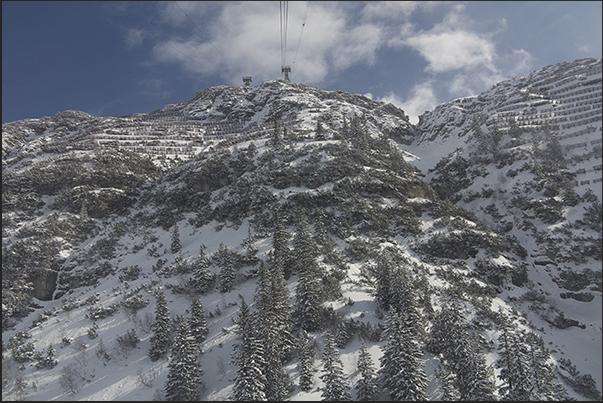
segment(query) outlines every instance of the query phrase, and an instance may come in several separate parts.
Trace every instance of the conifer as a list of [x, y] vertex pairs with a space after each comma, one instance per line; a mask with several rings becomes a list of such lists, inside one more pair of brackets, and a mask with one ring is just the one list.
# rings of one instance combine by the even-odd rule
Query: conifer
[[220, 268], [219, 275], [218, 273], [219, 279], [220, 292], [224, 293], [232, 290], [234, 286], [234, 282], [236, 276], [234, 264], [235, 264], [233, 257], [229, 248], [224, 245], [224, 243], [221, 243], [218, 250], [214, 254], [214, 260]]
[[251, 226], [248, 229], [248, 236], [243, 239], [241, 246], [245, 252], [244, 259], [245, 264], [253, 266], [257, 264], [259, 260], [257, 256], [258, 248], [255, 244], [255, 240], [251, 231]]
[[496, 389], [492, 369], [486, 363], [485, 357], [478, 349], [479, 344], [474, 341], [469, 333], [466, 320], [461, 314], [460, 308], [456, 300], [452, 299], [445, 303], [437, 316], [427, 344], [427, 349], [434, 354], [440, 355], [447, 366], [455, 375], [455, 387], [458, 391], [461, 400], [492, 400], [496, 397], [494, 393]]
[[298, 225], [297, 232], [293, 240], [296, 266], [299, 278], [296, 290], [296, 313], [297, 319], [302, 328], [308, 331], [316, 330], [320, 327], [322, 314], [322, 293], [320, 281], [321, 276], [317, 260], [316, 247], [311, 237], [308, 224], [304, 215], [302, 216]]
[[[556, 381], [555, 366], [553, 363], [547, 363], [550, 358], [550, 354], [541, 336], [531, 331], [523, 332], [523, 338], [526, 346], [528, 361], [528, 370], [530, 375], [532, 388], [531, 393], [531, 400], [553, 400], [562, 401], [568, 399], [568, 395], [566, 390], [560, 383]], [[600, 398], [600, 394], [598, 397], [593, 396], [594, 399]]]
[[283, 363], [292, 347], [292, 321], [289, 313], [290, 309], [288, 301], [282, 301], [280, 297], [284, 294], [282, 287], [286, 288], [285, 280], [279, 281], [275, 277], [283, 277], [281, 273], [270, 270], [262, 260], [260, 264], [256, 286], [255, 297], [256, 306], [255, 321], [259, 338], [263, 341], [266, 365], [264, 372], [267, 380], [265, 392], [268, 400], [282, 400], [290, 394], [292, 386], [288, 376], [283, 367]]
[[181, 251], [182, 246], [181, 245], [180, 235], [179, 230], [178, 224], [175, 224], [171, 235], [171, 244], [170, 249], [172, 253], [172, 254], [176, 254]]
[[335, 345], [332, 333], [329, 330], [326, 335], [326, 342], [323, 353], [323, 373], [320, 377], [324, 384], [321, 396], [323, 401], [347, 401], [352, 400], [349, 390], [350, 390], [343, 369], [343, 365], [340, 359], [339, 353]]
[[196, 293], [203, 294], [210, 290], [214, 286], [215, 275], [209, 270], [210, 262], [205, 252], [205, 246], [201, 244], [197, 258], [192, 262], [191, 269], [192, 273], [191, 278], [191, 283]]
[[263, 401], [267, 400], [266, 393], [267, 381], [264, 372], [266, 366], [266, 362], [264, 358], [264, 351], [262, 343], [259, 339], [253, 322], [253, 318], [248, 306], [242, 297], [239, 313], [235, 321], [237, 325], [236, 334], [237, 343], [235, 344], [232, 357], [232, 363], [238, 367], [234, 382], [233, 391], [234, 399], [240, 401]]
[[166, 297], [163, 289], [161, 287], [157, 292], [156, 297], [155, 320], [151, 326], [152, 334], [150, 341], [151, 346], [149, 352], [149, 356], [152, 361], [155, 361], [166, 356], [170, 346], [171, 340], [171, 323], [169, 315], [169, 310]]
[[168, 365], [169, 370], [166, 384], [164, 389], [166, 400], [177, 401], [196, 401], [199, 396], [198, 389], [201, 385], [201, 379], [202, 371], [199, 361], [197, 343], [186, 320], [180, 320], [178, 324], [176, 333], [171, 351], [170, 361]]
[[191, 308], [191, 314], [190, 321], [191, 331], [197, 342], [199, 346], [204, 342], [209, 331], [207, 324], [206, 316], [206, 312], [201, 301], [198, 298], [193, 301]]
[[460, 400], [460, 395], [455, 385], [455, 374], [450, 371], [445, 365], [441, 365], [435, 370], [434, 374], [441, 384], [442, 393], [441, 400], [446, 401], [456, 401]]
[[359, 354], [357, 368], [361, 375], [361, 377], [357, 383], [355, 388], [357, 392], [356, 400], [363, 401], [375, 401], [379, 400], [379, 394], [380, 396], [379, 388], [377, 383], [376, 374], [371, 356], [367, 349], [366, 345], [363, 339], [361, 341], [361, 346]]
[[316, 352], [314, 347], [308, 334], [304, 329], [300, 329], [299, 336], [299, 358], [298, 367], [300, 375], [299, 384], [301, 390], [307, 392], [311, 390], [314, 383], [314, 375], [315, 371], [314, 366], [314, 359]]
[[527, 371], [528, 358], [522, 340], [520, 340], [520, 335], [507, 317], [501, 311], [501, 333], [498, 339], [498, 350], [499, 358], [496, 363], [496, 367], [500, 369], [499, 379], [503, 380], [503, 384], [499, 389], [499, 393], [504, 399], [513, 400], [529, 400], [531, 386]]
[[274, 226], [272, 248], [271, 253], [271, 263], [273, 267], [280, 267], [286, 279], [290, 277], [291, 273], [291, 269], [289, 266], [290, 256], [291, 252], [288, 245], [290, 237], [289, 233], [285, 229], [284, 224], [281, 217], [280, 212], [276, 211], [274, 213]]
[[382, 384], [393, 400], [426, 400], [427, 377], [423, 369], [423, 364], [421, 360], [422, 353], [410, 327], [406, 326], [400, 314], [392, 309], [387, 318], [384, 333], [387, 343], [383, 349], [383, 354], [381, 358], [381, 367], [378, 372]]

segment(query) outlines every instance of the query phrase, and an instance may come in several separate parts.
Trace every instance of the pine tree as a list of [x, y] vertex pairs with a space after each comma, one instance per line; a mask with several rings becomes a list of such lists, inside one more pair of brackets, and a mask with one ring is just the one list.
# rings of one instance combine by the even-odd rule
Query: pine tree
[[273, 401], [282, 401], [289, 397], [294, 388], [289, 376], [284, 367], [278, 351], [270, 347], [275, 345], [274, 341], [264, 340], [264, 346], [266, 364], [264, 368], [264, 372], [266, 379], [266, 386], [265, 391], [267, 399]]
[[455, 375], [455, 387], [458, 391], [461, 400], [491, 400], [495, 399], [494, 391], [496, 390], [492, 368], [487, 366], [485, 357], [478, 349], [479, 344], [470, 336], [465, 318], [461, 313], [459, 305], [455, 300], [451, 299], [445, 303], [436, 318], [427, 345], [428, 351], [441, 356], [443, 361]]
[[488, 366], [484, 355], [474, 347], [479, 344], [468, 339], [458, 345], [458, 358], [455, 362], [455, 367], [457, 375], [457, 381], [456, 386], [459, 391], [461, 400], [496, 400], [495, 392], [496, 386], [494, 381], [492, 368]]
[[293, 348], [293, 323], [289, 293], [282, 271], [277, 265], [270, 270], [263, 261], [260, 261], [260, 266], [255, 296], [256, 306], [256, 321], [261, 334], [265, 340], [271, 340], [275, 343], [273, 347], [280, 353], [280, 358], [283, 362], [288, 359]]
[[297, 319], [302, 328], [308, 331], [314, 331], [320, 327], [322, 314], [322, 293], [320, 281], [321, 275], [317, 261], [316, 246], [311, 237], [308, 224], [305, 216], [302, 216], [298, 225], [297, 232], [293, 240], [294, 246], [294, 253], [297, 271], [299, 274], [299, 278], [296, 290], [296, 313]]
[[198, 389], [201, 384], [201, 380], [202, 370], [199, 361], [197, 343], [186, 320], [180, 320], [178, 325], [171, 352], [170, 361], [168, 365], [169, 370], [167, 380], [165, 387], [165, 394], [166, 400], [177, 401], [196, 401], [198, 398]]
[[181, 245], [179, 230], [179, 228], [177, 224], [175, 224], [171, 235], [171, 247], [170, 247], [172, 254], [176, 254], [181, 251], [182, 246]]
[[243, 239], [241, 246], [245, 252], [244, 260], [245, 264], [253, 266], [257, 264], [259, 260], [257, 256], [258, 248], [255, 244], [255, 240], [251, 232], [251, 227], [248, 227], [248, 236]]
[[240, 401], [254, 401], [267, 400], [265, 391], [267, 382], [264, 372], [266, 365], [264, 358], [264, 351], [261, 340], [257, 337], [257, 333], [254, 325], [252, 315], [244, 299], [241, 297], [241, 304], [239, 313], [235, 321], [237, 325], [236, 334], [236, 339], [239, 341], [235, 344], [231, 362], [238, 367], [234, 383], [233, 390], [234, 399]]
[[441, 311], [437, 313], [431, 331], [429, 339], [426, 346], [427, 350], [433, 354], [440, 355], [447, 357], [451, 357], [454, 355], [453, 351], [456, 347], [458, 340], [464, 340], [468, 337], [466, 333], [465, 324], [465, 320], [461, 313], [459, 305], [453, 298], [443, 303]]
[[191, 269], [192, 273], [191, 278], [191, 284], [195, 291], [200, 294], [204, 294], [213, 287], [215, 279], [215, 275], [209, 270], [210, 262], [205, 252], [205, 246], [201, 244], [199, 251], [198, 257], [193, 261]]
[[355, 388], [357, 392], [356, 400], [361, 401], [375, 401], [379, 400], [380, 393], [376, 378], [376, 374], [371, 356], [367, 349], [366, 345], [363, 339], [361, 339], [361, 346], [359, 354], [357, 368], [361, 375], [361, 377], [357, 383]]
[[166, 356], [170, 346], [171, 340], [171, 326], [167, 301], [165, 294], [162, 288], [157, 291], [156, 299], [155, 320], [151, 326], [153, 334], [150, 339], [151, 346], [149, 352], [149, 356], [152, 361], [155, 361]]
[[393, 400], [426, 400], [427, 377], [423, 369], [423, 364], [421, 360], [422, 353], [410, 327], [406, 326], [400, 314], [396, 310], [392, 310], [387, 317], [384, 333], [387, 343], [384, 347], [381, 359], [381, 367], [378, 372], [382, 384]]
[[326, 335], [326, 342], [323, 353], [323, 374], [319, 377], [324, 383], [321, 396], [323, 401], [346, 401], [351, 400], [350, 389], [345, 377], [343, 370], [343, 365], [340, 359], [339, 354], [335, 345], [332, 333], [329, 330]]
[[377, 304], [381, 309], [385, 311], [389, 310], [392, 300], [392, 286], [391, 282], [392, 278], [392, 273], [394, 269], [394, 265], [391, 259], [387, 259], [383, 254], [377, 259], [376, 266], [371, 271], [375, 279], [375, 295]]
[[307, 392], [311, 390], [314, 383], [314, 375], [315, 371], [314, 366], [314, 359], [316, 352], [314, 347], [308, 334], [304, 329], [300, 329], [299, 336], [299, 356], [298, 369], [300, 374], [299, 385], [301, 390]]
[[336, 329], [335, 336], [335, 342], [337, 347], [341, 349], [346, 347], [348, 343], [353, 336], [350, 332], [348, 323], [344, 320], [340, 320]]
[[286, 280], [291, 276], [291, 270], [289, 266], [290, 256], [291, 252], [288, 245], [290, 237], [289, 233], [285, 229], [280, 213], [276, 210], [274, 213], [274, 226], [272, 248], [271, 263], [273, 267], [279, 267], [283, 272]]
[[[281, 297], [286, 286], [280, 272], [273, 272], [266, 266], [264, 262], [260, 260], [260, 264], [256, 286], [255, 297], [256, 307], [255, 320], [258, 336], [263, 342], [265, 354], [266, 366], [264, 372], [267, 380], [265, 392], [268, 400], [282, 400], [289, 395], [292, 388], [291, 382], [283, 366], [284, 361], [292, 347], [292, 323], [288, 301], [281, 301]], [[282, 281], [274, 278], [279, 277]]]
[[190, 321], [191, 331], [197, 342], [199, 346], [204, 342], [209, 331], [207, 324], [206, 316], [206, 312], [201, 301], [198, 298], [193, 301], [191, 308], [191, 314]]
[[296, 289], [296, 316], [299, 323], [304, 330], [313, 331], [319, 329], [321, 322], [322, 310], [320, 294], [320, 284], [318, 279], [310, 274], [308, 271], [304, 271], [300, 276]]
[[500, 373], [497, 377], [503, 380], [503, 384], [499, 389], [499, 395], [506, 400], [530, 400], [531, 380], [528, 376], [527, 369], [528, 362], [526, 354], [525, 348], [519, 334], [510, 321], [502, 312], [500, 312], [501, 322], [501, 333], [498, 339], [499, 344], [498, 349], [499, 358], [496, 363], [496, 367], [500, 369]]
[[460, 400], [460, 395], [455, 385], [456, 381], [454, 372], [453, 374], [445, 365], [443, 366], [438, 366], [434, 373], [436, 377], [441, 383], [442, 394], [441, 399], [443, 401], [456, 401]]
[[318, 251], [316, 243], [315, 243], [305, 214], [301, 212], [296, 228], [296, 232], [293, 238], [293, 253], [294, 271], [298, 273], [308, 269], [318, 271], [317, 265]]
[[37, 354], [37, 359], [36, 368], [40, 369], [44, 368], [47, 369], [51, 369], [55, 367], [58, 363], [56, 359], [56, 349], [51, 345], [49, 345], [46, 351], [46, 355], [44, 356], [40, 353]]
[[568, 399], [568, 394], [564, 387], [556, 381], [555, 369], [555, 365], [547, 362], [550, 358], [550, 354], [541, 336], [533, 332], [530, 331], [522, 333], [523, 338], [526, 348], [528, 363], [528, 369], [531, 380], [532, 389], [530, 395], [531, 400], [555, 400], [560, 401]]
[[214, 253], [213, 258], [214, 260], [220, 268], [219, 275], [218, 273], [219, 278], [220, 292], [230, 292], [233, 288], [236, 275], [234, 265], [235, 263], [231, 252], [228, 247], [221, 243], [218, 250]]

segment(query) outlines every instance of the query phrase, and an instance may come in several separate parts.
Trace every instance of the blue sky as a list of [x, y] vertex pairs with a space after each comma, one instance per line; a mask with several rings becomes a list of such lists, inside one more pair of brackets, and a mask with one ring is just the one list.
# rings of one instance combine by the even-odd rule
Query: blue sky
[[[167, 104], [189, 101], [199, 90], [216, 85], [243, 85], [242, 76], [252, 76], [252, 86], [267, 80], [282, 78], [281, 67], [283, 61], [292, 68], [289, 79], [324, 89], [359, 93], [400, 106], [416, 123], [419, 114], [453, 98], [479, 94], [501, 80], [523, 75], [548, 65], [587, 57], [602, 58], [602, 1], [497, 2], [493, 1], [449, 2], [345, 2], [270, 1], [266, 2], [106, 2], [2, 1], [2, 122], [47, 116], [69, 109], [85, 111], [96, 116], [118, 116], [155, 111]], [[286, 31], [281, 31], [281, 12], [288, 3]], [[282, 33], [286, 32], [286, 54], [282, 50]]]

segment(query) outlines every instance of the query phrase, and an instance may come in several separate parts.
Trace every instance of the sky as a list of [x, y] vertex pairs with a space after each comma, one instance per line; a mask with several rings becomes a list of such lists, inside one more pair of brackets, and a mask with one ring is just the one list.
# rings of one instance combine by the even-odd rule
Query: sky
[[220, 85], [244, 86], [242, 76], [252, 76], [252, 85], [284, 77], [281, 66], [291, 66], [290, 80], [327, 90], [338, 90], [365, 95], [376, 100], [389, 102], [403, 109], [414, 124], [420, 115], [451, 99], [479, 94], [502, 80], [525, 75], [548, 65], [585, 58], [602, 58], [602, 1], [509, 1], [431, 2], [427, 1], [367, 2], [347, 1], [237, 2], [219, 1], [119, 2], [69, 1], [2, 1], [2, 122], [49, 116], [67, 110], [80, 110], [96, 116], [123, 116], [135, 113], [149, 113], [166, 105], [191, 100], [199, 90]]

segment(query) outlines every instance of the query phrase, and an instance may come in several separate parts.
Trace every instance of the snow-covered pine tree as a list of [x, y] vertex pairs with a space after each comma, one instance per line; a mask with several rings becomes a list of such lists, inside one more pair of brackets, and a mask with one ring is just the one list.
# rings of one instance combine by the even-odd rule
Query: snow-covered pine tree
[[293, 252], [294, 272], [299, 273], [303, 270], [310, 268], [318, 270], [317, 265], [318, 251], [316, 243], [314, 241], [306, 215], [304, 213], [300, 213], [296, 227], [296, 232], [292, 240], [293, 248]]
[[299, 278], [296, 290], [296, 301], [295, 312], [297, 320], [301, 327], [307, 331], [313, 331], [319, 328], [321, 324], [322, 310], [322, 293], [320, 281], [321, 276], [317, 260], [316, 247], [311, 236], [306, 218], [302, 215], [298, 224], [296, 235], [293, 240], [296, 268]]
[[346, 346], [353, 336], [353, 335], [350, 331], [348, 322], [342, 319], [338, 323], [335, 334], [335, 342], [337, 347], [341, 349], [346, 347]]
[[358, 359], [357, 368], [361, 375], [361, 377], [358, 381], [355, 387], [357, 393], [356, 400], [361, 401], [375, 401], [379, 400], [380, 394], [376, 376], [376, 373], [371, 356], [363, 339], [361, 339], [361, 345]]
[[379, 255], [375, 266], [370, 268], [375, 280], [375, 296], [378, 307], [385, 311], [389, 310], [392, 299], [392, 286], [391, 281], [394, 268], [394, 262], [390, 259], [386, 258], [385, 253]]
[[416, 294], [416, 287], [408, 267], [403, 266], [404, 260], [399, 258], [398, 265], [392, 270], [390, 279], [391, 291], [390, 310], [394, 310], [400, 313], [404, 326], [408, 328], [410, 333], [414, 335], [415, 340], [420, 340], [424, 338], [425, 334]]
[[280, 353], [281, 360], [284, 362], [290, 358], [294, 343], [294, 337], [293, 335], [294, 325], [290, 294], [282, 267], [277, 265], [272, 267], [271, 273], [273, 308], [272, 306], [273, 313], [274, 325], [278, 330], [277, 348]]
[[191, 283], [194, 291], [200, 294], [203, 294], [207, 292], [214, 286], [215, 276], [209, 269], [210, 265], [210, 262], [205, 252], [205, 246], [201, 244], [199, 251], [198, 257], [192, 262], [191, 267], [192, 274], [191, 277]]
[[220, 292], [230, 292], [234, 286], [235, 278], [236, 276], [233, 258], [232, 254], [229, 248], [222, 243], [220, 243], [219, 249], [213, 254], [213, 259], [220, 268], [218, 275]]
[[267, 381], [265, 392], [268, 400], [282, 400], [289, 395], [292, 387], [291, 382], [283, 366], [285, 350], [291, 350], [292, 343], [291, 338], [292, 323], [289, 315], [289, 323], [281, 323], [284, 315], [279, 311], [284, 310], [289, 313], [290, 308], [288, 302], [282, 305], [277, 298], [284, 292], [278, 287], [285, 287], [284, 282], [280, 284], [274, 279], [275, 273], [270, 270], [263, 261], [260, 261], [255, 293], [256, 310], [255, 315], [255, 322], [259, 339], [263, 341], [266, 365], [264, 372]]
[[46, 356], [42, 355], [42, 353], [38, 353], [36, 359], [37, 359], [36, 368], [41, 369], [43, 368], [48, 369], [52, 369], [58, 364], [58, 360], [56, 358], [56, 350], [51, 343], [48, 347], [46, 351]]
[[426, 347], [427, 350], [433, 354], [445, 357], [451, 357], [459, 339], [466, 337], [465, 320], [461, 313], [458, 303], [453, 299], [448, 299], [442, 305], [442, 309], [436, 313], [435, 318]]
[[198, 389], [201, 385], [202, 370], [200, 365], [198, 352], [197, 343], [186, 320], [181, 319], [178, 324], [176, 333], [171, 350], [170, 361], [168, 365], [168, 372], [167, 381], [164, 389], [166, 400], [177, 401], [196, 401], [199, 396]]
[[471, 337], [465, 317], [461, 315], [461, 311], [457, 301], [453, 297], [443, 305], [441, 310], [436, 316], [427, 346], [428, 351], [437, 355], [441, 355], [441, 359], [455, 375], [455, 386], [459, 393], [461, 400], [493, 400], [495, 397], [494, 393], [496, 389], [493, 374], [492, 368], [487, 366], [485, 357], [478, 348], [479, 344], [474, 341]]
[[460, 400], [460, 395], [455, 385], [456, 381], [455, 374], [448, 369], [446, 365], [441, 365], [435, 370], [434, 374], [439, 381], [441, 385], [440, 387], [442, 391], [441, 400], [444, 401], [456, 401]]
[[347, 401], [352, 400], [350, 392], [350, 388], [344, 374], [343, 367], [339, 354], [334, 342], [334, 338], [331, 331], [327, 331], [325, 345], [323, 353], [323, 373], [320, 377], [324, 384], [321, 396], [323, 401]]
[[251, 231], [251, 227], [248, 227], [248, 236], [242, 240], [241, 246], [245, 252], [243, 259], [244, 263], [248, 265], [254, 266], [258, 263], [259, 259], [256, 255], [258, 251], [258, 248], [255, 243], [255, 239]]
[[299, 385], [301, 390], [307, 392], [311, 390], [314, 384], [314, 376], [315, 370], [314, 365], [314, 361], [316, 350], [308, 334], [304, 329], [300, 329], [298, 338], [299, 342], [299, 357], [298, 368], [300, 376], [299, 377]]
[[530, 394], [531, 400], [536, 400], [563, 401], [568, 400], [569, 396], [566, 390], [560, 383], [556, 381], [555, 366], [553, 363], [547, 363], [550, 358], [550, 354], [541, 336], [531, 331], [522, 333], [524, 342], [526, 346], [529, 372], [533, 388]]
[[191, 331], [196, 340], [199, 347], [204, 342], [209, 331], [207, 324], [206, 316], [206, 312], [200, 299], [198, 298], [192, 302], [191, 309], [190, 323]]
[[234, 321], [237, 325], [236, 334], [236, 338], [238, 341], [234, 346], [232, 357], [232, 363], [238, 367], [233, 388], [233, 396], [235, 400], [242, 401], [263, 401], [267, 400], [265, 391], [267, 382], [264, 372], [266, 365], [264, 358], [264, 353], [263, 344], [257, 335], [252, 315], [247, 304], [242, 297], [239, 313]]
[[488, 366], [484, 354], [479, 351], [477, 347], [480, 344], [469, 339], [464, 339], [458, 346], [457, 358], [454, 365], [457, 373], [457, 381], [456, 386], [459, 391], [461, 400], [496, 400], [494, 374], [492, 368]]
[[266, 389], [265, 387], [266, 398], [271, 401], [283, 401], [290, 396], [294, 388], [293, 384], [290, 379], [288, 374], [283, 365], [283, 363], [280, 358], [280, 353], [272, 347], [275, 343], [268, 340], [264, 340], [265, 350], [265, 356], [266, 364], [264, 369], [264, 373], [266, 378]]
[[381, 359], [381, 367], [378, 372], [381, 383], [393, 400], [426, 400], [426, 394], [427, 378], [421, 361], [422, 353], [411, 327], [407, 326], [400, 313], [392, 308], [387, 317], [384, 332], [387, 343], [384, 347]]
[[271, 254], [271, 263], [272, 267], [280, 267], [286, 280], [291, 276], [291, 269], [289, 266], [291, 252], [288, 243], [289, 243], [290, 235], [285, 229], [280, 213], [277, 209], [274, 213], [274, 226], [272, 247]]
[[89, 217], [86, 205], [86, 201], [84, 200], [81, 206], [80, 211], [80, 219], [82, 223], [84, 223], [90, 220], [90, 217]]
[[170, 249], [172, 253], [172, 254], [176, 254], [180, 252], [182, 248], [178, 224], [174, 224], [171, 236], [171, 242]]
[[270, 347], [279, 352], [280, 359], [284, 362], [290, 357], [293, 346], [293, 323], [289, 293], [281, 268], [277, 264], [270, 268], [266, 265], [264, 261], [260, 261], [255, 293], [256, 319], [257, 326], [264, 340], [269, 341], [275, 345]]
[[161, 287], [156, 294], [155, 321], [151, 324], [152, 335], [150, 339], [150, 349], [148, 354], [152, 362], [155, 361], [166, 356], [168, 352], [171, 342], [171, 324], [168, 305], [164, 290]]
[[524, 343], [520, 338], [520, 334], [507, 316], [500, 312], [499, 315], [501, 319], [501, 332], [498, 338], [498, 351], [499, 357], [496, 363], [496, 367], [500, 369], [500, 373], [497, 377], [504, 382], [498, 389], [498, 393], [503, 399], [508, 400], [523, 401], [530, 400], [531, 380], [527, 373], [528, 360]]

